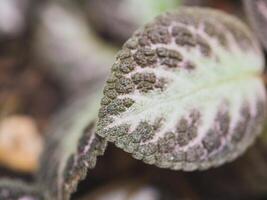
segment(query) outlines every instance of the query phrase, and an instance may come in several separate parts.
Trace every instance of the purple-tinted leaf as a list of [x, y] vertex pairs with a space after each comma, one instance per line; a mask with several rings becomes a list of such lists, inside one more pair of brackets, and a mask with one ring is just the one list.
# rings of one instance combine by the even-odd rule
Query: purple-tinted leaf
[[267, 49], [267, 0], [243, 0], [246, 12], [247, 15], [254, 31], [256, 35], [257, 35], [265, 49]]

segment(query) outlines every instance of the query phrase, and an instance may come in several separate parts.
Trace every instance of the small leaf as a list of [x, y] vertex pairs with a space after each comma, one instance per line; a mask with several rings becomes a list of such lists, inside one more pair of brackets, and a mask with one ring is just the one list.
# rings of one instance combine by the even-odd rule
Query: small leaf
[[125, 44], [118, 56], [104, 90], [104, 96], [100, 110], [97, 134], [113, 142], [119, 147], [132, 154], [134, 158], [142, 160], [146, 163], [176, 170], [180, 169], [190, 171], [197, 169], [206, 169], [213, 166], [217, 166], [234, 159], [243, 153], [261, 131], [265, 115], [266, 97], [264, 86], [261, 76], [264, 65], [263, 55], [257, 43], [246, 26], [237, 19], [222, 12], [209, 9], [185, 8], [167, 13], [158, 17], [153, 21], [135, 33]]
[[243, 1], [245, 8], [246, 13], [253, 28], [256, 35], [257, 35], [265, 49], [267, 49], [267, 0], [243, 0]]
[[41, 193], [33, 186], [27, 184], [18, 180], [14, 180], [2, 179], [0, 182], [0, 199], [3, 200], [44, 200], [44, 199]]
[[96, 163], [97, 156], [102, 155], [104, 152], [106, 145], [106, 141], [95, 134], [95, 124], [97, 117], [97, 111], [99, 107], [99, 97], [95, 95], [90, 95], [85, 97], [81, 97], [68, 106], [69, 107], [56, 117], [50, 130], [50, 134], [47, 140], [47, 144], [45, 148], [44, 154], [41, 160], [41, 168], [39, 174], [39, 182], [42, 188], [45, 192], [48, 199], [66, 200], [70, 198], [71, 193], [75, 190], [79, 181], [85, 178], [88, 168], [94, 168]]

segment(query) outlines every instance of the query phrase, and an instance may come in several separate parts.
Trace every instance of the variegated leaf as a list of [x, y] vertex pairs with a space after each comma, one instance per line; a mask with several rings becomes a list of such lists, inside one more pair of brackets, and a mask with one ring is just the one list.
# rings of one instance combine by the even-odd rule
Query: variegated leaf
[[246, 13], [248, 17], [256, 35], [257, 35], [265, 49], [267, 49], [267, 0], [243, 0], [245, 8]]
[[68, 108], [62, 111], [53, 122], [44, 152], [44, 154], [41, 160], [41, 168], [39, 174], [39, 181], [47, 199], [68, 200], [70, 196], [75, 190], [79, 181], [85, 178], [88, 168], [94, 168], [96, 163], [97, 156], [102, 155], [104, 152], [106, 145], [106, 141], [95, 134], [95, 124], [97, 117], [97, 112], [99, 108], [100, 100], [99, 95], [88, 95], [90, 96], [81, 97], [70, 104]]
[[97, 129], [97, 133], [133, 155], [136, 159], [140, 159], [147, 163], [166, 168], [191, 171], [197, 169], [206, 169], [213, 166], [217, 166], [234, 159], [243, 153], [261, 131], [265, 115], [266, 101], [264, 85], [261, 76], [264, 64], [263, 56], [259, 46], [246, 26], [237, 19], [219, 11], [201, 8], [184, 8], [161, 15], [134, 34], [125, 44], [118, 56], [104, 90], [104, 96], [99, 114], [100, 118]]
[[43, 196], [42, 195], [35, 187], [35, 186], [28, 185], [28, 184], [18, 180], [12, 180], [4, 179], [0, 181], [0, 199], [3, 200], [44, 200]]

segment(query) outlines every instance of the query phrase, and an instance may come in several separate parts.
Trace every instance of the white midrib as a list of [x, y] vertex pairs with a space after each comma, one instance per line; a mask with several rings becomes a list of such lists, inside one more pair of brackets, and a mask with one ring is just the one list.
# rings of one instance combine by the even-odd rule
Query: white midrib
[[226, 78], [212, 83], [209, 83], [209, 85], [204, 85], [193, 90], [189, 92], [184, 94], [181, 96], [175, 97], [171, 97], [166, 100], [171, 101], [176, 101], [181, 100], [197, 93], [199, 93], [203, 91], [204, 90], [210, 89], [222, 86], [223, 85], [228, 84], [234, 82], [239, 82], [244, 80], [255, 79], [260, 79], [262, 74], [254, 72], [252, 73], [245, 73], [241, 75], [233, 77]]
[[[261, 79], [261, 73], [253, 71], [254, 72], [248, 72], [231, 77], [227, 78], [205, 85], [196, 88], [187, 93], [182, 94], [177, 96], [173, 95], [174, 96], [168, 96], [164, 95], [165, 93], [161, 94], [163, 95], [155, 95], [154, 98], [158, 97], [156, 98], [164, 99], [159, 105], [158, 101], [152, 101], [154, 100], [148, 101], [150, 100], [148, 99], [152, 97], [147, 97], [142, 96], [141, 99], [149, 103], [149, 106], [144, 109], [146, 110], [141, 110], [137, 113], [135, 108], [135, 110], [130, 110], [129, 112], [134, 112], [135, 113], [131, 116], [125, 116], [126, 115], [124, 114], [128, 113], [127, 111], [121, 114], [124, 115], [124, 116], [121, 121], [120, 118], [122, 117], [118, 116], [114, 117], [114, 123], [111, 123], [107, 128], [115, 126], [128, 121], [128, 122], [132, 121], [141, 115], [145, 112], [146, 113], [153, 109], [154, 110], [158, 110], [155, 108], [160, 107], [166, 107], [165, 104], [170, 104], [170, 102], [178, 102], [183, 100], [191, 96], [206, 90], [214, 88], [218, 88], [226, 84], [229, 84], [233, 82], [238, 82], [246, 80], [255, 79]], [[127, 96], [126, 94], [126, 96], [135, 100], [133, 96], [131, 95]], [[125, 98], [125, 96], [122, 97]]]
[[[193, 94], [197, 96], [197, 95], [205, 90], [209, 90], [213, 91], [215, 87], [216, 88], [222, 87], [224, 85], [232, 84], [233, 82], [237, 82], [237, 85], [242, 84], [243, 81], [257, 80], [261, 80], [261, 76], [259, 72], [252, 71], [254, 72], [246, 72], [240, 75], [222, 79], [213, 83], [206, 84], [201, 87], [196, 88], [193, 90], [178, 97], [177, 96], [167, 97], [166, 95], [164, 101], [159, 100], [157, 101], [148, 101], [145, 103], [150, 105], [149, 106], [143, 105], [145, 108], [145, 110], [140, 110], [139, 112], [131, 111], [123, 113], [123, 117], [119, 117], [122, 119], [114, 120], [116, 125], [124, 123], [132, 123], [133, 127], [131, 128], [134, 129], [138, 125], [138, 121], [142, 121], [142, 117], [144, 120], [145, 113], [153, 112], [158, 111], [160, 115], [157, 117], [164, 117], [165, 114], [169, 115], [167, 119], [177, 118], [175, 112], [171, 113], [173, 108], [170, 106], [170, 108], [167, 112], [158, 107], [165, 108], [169, 107], [167, 104], [173, 104], [173, 102], [179, 102], [183, 104], [182, 101], [185, 101], [186, 98], [191, 98]], [[171, 125], [173, 120], [169, 121], [166, 121], [161, 129], [153, 139], [149, 141], [153, 143], [167, 131], [172, 131], [170, 128], [173, 126]], [[191, 144], [194, 144], [204, 136], [201, 133], [198, 138]], [[160, 98], [164, 99], [163, 95], [162, 94]], [[210, 100], [207, 99], [206, 103]], [[183, 148], [189, 148], [187, 146]], [[143, 144], [148, 143], [144, 142]], [[129, 118], [127, 115], [129, 114]], [[228, 95], [231, 96], [231, 94]]]

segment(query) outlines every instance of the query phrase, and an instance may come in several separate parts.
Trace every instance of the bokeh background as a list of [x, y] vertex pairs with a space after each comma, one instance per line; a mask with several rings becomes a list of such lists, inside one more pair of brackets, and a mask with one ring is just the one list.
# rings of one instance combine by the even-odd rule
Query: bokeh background
[[[177, 8], [183, 5], [198, 6], [206, 6], [220, 9], [237, 16], [246, 22], [241, 1], [236, 0], [77, 0], [0, 0], [0, 177], [18, 177], [29, 182], [33, 182], [33, 176], [37, 171], [40, 157], [47, 134], [54, 134], [46, 131], [54, 116], [69, 100], [84, 95], [89, 90], [104, 81], [114, 60], [116, 53], [137, 28], [163, 12]], [[258, 139], [256, 144], [246, 152], [246, 154], [234, 162], [215, 169], [202, 172], [193, 172], [189, 173], [170, 171], [143, 164], [110, 144], [104, 156], [100, 158], [95, 169], [89, 171], [87, 177], [79, 186], [77, 192], [73, 195], [73, 199], [96, 200], [160, 200], [193, 199], [267, 199], [267, 132]]]

